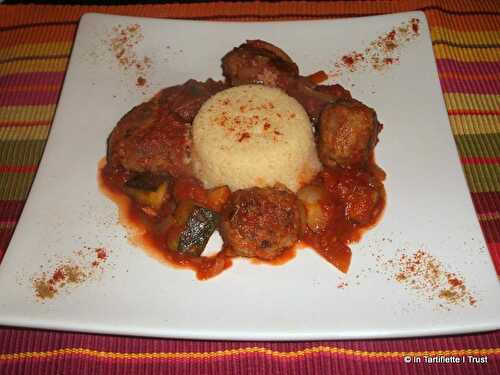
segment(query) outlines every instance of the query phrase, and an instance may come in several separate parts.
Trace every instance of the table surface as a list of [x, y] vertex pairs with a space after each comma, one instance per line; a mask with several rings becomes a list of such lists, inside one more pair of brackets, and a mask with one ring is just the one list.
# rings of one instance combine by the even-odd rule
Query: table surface
[[[428, 19], [443, 92], [453, 133], [478, 217], [496, 269], [500, 273], [500, 1], [449, 1], [443, 0], [375, 1], [318, 2], [232, 2], [135, 6], [90, 6], [0, 5], [0, 260], [5, 252], [24, 205], [48, 136], [79, 19], [84, 12], [95, 12], [163, 18], [244, 21], [268, 21], [290, 19], [326, 19], [422, 10]], [[434, 373], [445, 374], [500, 373], [500, 331], [470, 335], [414, 339], [305, 342], [249, 342], [201, 341], [135, 338], [33, 330], [0, 326], [0, 374], [34, 373], [41, 374], [109, 374], [136, 373], [175, 374], [194, 373], [235, 374], [252, 373], [267, 374], [370, 373]]]

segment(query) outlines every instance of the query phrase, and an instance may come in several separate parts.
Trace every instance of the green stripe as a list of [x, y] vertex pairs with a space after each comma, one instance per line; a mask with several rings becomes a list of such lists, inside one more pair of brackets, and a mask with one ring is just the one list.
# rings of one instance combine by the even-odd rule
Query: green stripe
[[39, 162], [43, 152], [46, 140], [0, 140], [0, 165], [7, 166], [24, 166], [37, 165]]
[[455, 138], [460, 155], [464, 157], [496, 157], [500, 156], [500, 134], [496, 133], [491, 134], [473, 134], [455, 135]]
[[34, 178], [34, 173], [2, 173], [0, 176], [0, 200], [25, 200], [29, 191], [31, 185]]
[[496, 164], [467, 164], [463, 165], [464, 171], [470, 188], [472, 192], [500, 192], [500, 165]]

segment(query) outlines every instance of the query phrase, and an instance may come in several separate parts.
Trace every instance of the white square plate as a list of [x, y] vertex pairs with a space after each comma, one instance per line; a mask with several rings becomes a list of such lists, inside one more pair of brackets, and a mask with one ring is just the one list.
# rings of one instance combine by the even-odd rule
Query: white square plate
[[[460, 166], [440, 88], [428, 27], [423, 13], [415, 12], [355, 19], [295, 22], [243, 23], [189, 22], [87, 14], [81, 21], [54, 123], [36, 179], [11, 243], [0, 268], [0, 324], [53, 329], [150, 336], [207, 339], [297, 340], [418, 336], [472, 332], [500, 328], [500, 290]], [[264, 39], [281, 47], [297, 62], [303, 74], [331, 69], [342, 54], [364, 50], [374, 38], [413, 18], [420, 19], [420, 35], [399, 50], [399, 63], [381, 71], [371, 69], [342, 75], [338, 78], [354, 96], [376, 110], [384, 127], [376, 153], [377, 162], [386, 172], [387, 206], [381, 222], [354, 246], [350, 272], [346, 276], [308, 249], [299, 251], [297, 257], [283, 266], [256, 265], [246, 260], [236, 260], [234, 266], [214, 279], [199, 282], [190, 270], [175, 269], [160, 263], [126, 241], [126, 231], [118, 222], [117, 207], [98, 190], [97, 167], [106, 150], [106, 138], [121, 116], [134, 106], [148, 99], [160, 88], [182, 83], [188, 79], [221, 78], [220, 59], [227, 51], [249, 39]], [[438, 291], [397, 281], [397, 265], [403, 253], [410, 257], [420, 249], [431, 255], [443, 273], [455, 273], [467, 288], [466, 298], [452, 304], [441, 298]], [[57, 263], [87, 259], [100, 246], [108, 250], [109, 256], [93, 277], [79, 284], [63, 288], [54, 298], [41, 300], [35, 296], [32, 280], [54, 271]], [[118, 64], [109, 42], [117, 36], [117, 29], [137, 24], [141, 33], [131, 40], [128, 70]], [[137, 76], [144, 76], [147, 84], [137, 88]], [[130, 63], [137, 58], [139, 67]]]

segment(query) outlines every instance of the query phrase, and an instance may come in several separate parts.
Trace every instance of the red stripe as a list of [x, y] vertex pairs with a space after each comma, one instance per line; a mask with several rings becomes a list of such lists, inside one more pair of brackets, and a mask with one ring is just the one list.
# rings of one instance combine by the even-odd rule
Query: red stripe
[[37, 165], [23, 166], [1, 166], [0, 164], [0, 173], [31, 173], [36, 171], [38, 167]]
[[15, 226], [17, 222], [16, 220], [0, 220], [0, 224], [1, 224], [11, 227]]
[[500, 115], [500, 111], [496, 110], [478, 110], [474, 109], [470, 110], [462, 109], [459, 109], [455, 110], [449, 110], [448, 113], [450, 116], [461, 115]]
[[480, 221], [480, 225], [482, 229], [487, 243], [496, 243], [500, 242], [500, 219], [494, 219], [492, 220], [484, 220]]
[[496, 270], [497, 275], [500, 277], [500, 242], [496, 242], [494, 243], [488, 243], [489, 252]]
[[500, 163], [500, 157], [461, 157], [460, 159], [463, 164], [493, 164]]

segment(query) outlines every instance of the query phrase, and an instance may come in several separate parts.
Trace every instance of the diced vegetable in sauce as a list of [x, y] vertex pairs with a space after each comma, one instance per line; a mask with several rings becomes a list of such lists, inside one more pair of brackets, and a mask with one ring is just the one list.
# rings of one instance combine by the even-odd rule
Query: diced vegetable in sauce
[[221, 211], [224, 205], [228, 200], [231, 193], [230, 189], [226, 186], [222, 186], [209, 190], [207, 195], [208, 205], [217, 212]]
[[157, 211], [168, 198], [168, 184], [167, 177], [155, 176], [148, 174], [141, 174], [126, 182], [124, 189], [132, 198], [140, 204], [152, 208]]
[[323, 186], [309, 185], [300, 190], [297, 194], [299, 199], [304, 205], [306, 212], [306, 221], [307, 225], [312, 231], [317, 232], [325, 229], [328, 223], [328, 216], [323, 207], [322, 202], [325, 198], [325, 192]]
[[215, 230], [219, 219], [218, 215], [213, 211], [207, 208], [198, 206], [194, 206], [187, 220], [185, 228], [180, 235], [179, 242], [177, 248], [179, 252], [197, 256], [200, 256], [204, 249], [210, 237]]

